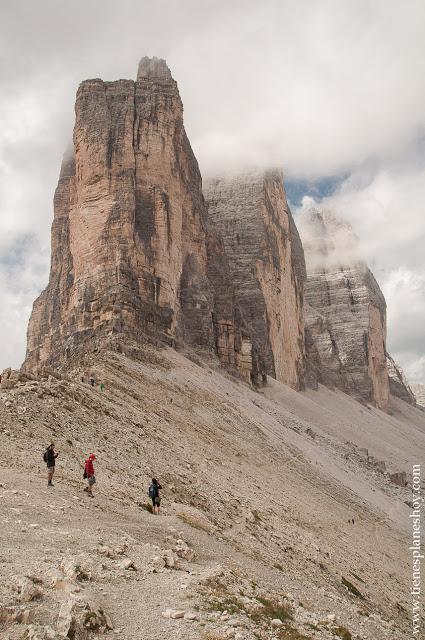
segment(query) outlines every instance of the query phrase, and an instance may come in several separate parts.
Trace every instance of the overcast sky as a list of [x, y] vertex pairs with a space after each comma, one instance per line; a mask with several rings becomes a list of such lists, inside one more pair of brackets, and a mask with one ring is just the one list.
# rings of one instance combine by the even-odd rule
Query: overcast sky
[[248, 163], [283, 166], [294, 212], [311, 205], [330, 207], [351, 220], [364, 247], [365, 254], [388, 300], [388, 348], [403, 366], [410, 380], [425, 382], [425, 210], [425, 2], [421, 0], [271, 0], [253, 1], [167, 0], [11, 0], [0, 5], [0, 368], [19, 365], [24, 357], [26, 327], [33, 300], [47, 283], [53, 196], [63, 152], [71, 140], [75, 91], [81, 79], [100, 77], [106, 80], [135, 77], [138, 61], [144, 54], [165, 57], [179, 85], [185, 109], [185, 125], [203, 173]]

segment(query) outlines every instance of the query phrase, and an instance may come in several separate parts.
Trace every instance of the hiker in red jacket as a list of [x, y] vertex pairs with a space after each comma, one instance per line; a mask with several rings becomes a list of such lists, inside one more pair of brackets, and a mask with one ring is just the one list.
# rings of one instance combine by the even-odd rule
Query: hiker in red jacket
[[90, 497], [94, 497], [92, 491], [93, 486], [96, 482], [94, 466], [93, 463], [96, 458], [95, 454], [91, 453], [88, 458], [85, 462], [84, 473], [83, 477], [87, 479], [89, 485], [83, 490], [87, 492]]

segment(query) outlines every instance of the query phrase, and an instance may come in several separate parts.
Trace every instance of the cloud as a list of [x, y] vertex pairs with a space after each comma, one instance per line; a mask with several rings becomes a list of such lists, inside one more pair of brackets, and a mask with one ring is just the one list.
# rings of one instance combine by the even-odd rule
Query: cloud
[[380, 285], [387, 301], [388, 349], [400, 363], [409, 379], [420, 382], [425, 380], [424, 356], [425, 352], [425, 263], [424, 259], [425, 233], [424, 211], [425, 193], [425, 157], [418, 160], [415, 148], [401, 161], [387, 163], [386, 168], [378, 168], [374, 174], [367, 165], [353, 172], [332, 195], [321, 198], [304, 197], [301, 206], [295, 210], [296, 216], [303, 217], [304, 212], [313, 206], [330, 210], [350, 221], [359, 240], [363, 257], [372, 270]]
[[[409, 218], [420, 234], [425, 224], [417, 215], [420, 172], [403, 166], [425, 127], [425, 43], [422, 32], [425, 16], [425, 4], [420, 0], [403, 3], [393, 0], [327, 0], [294, 2], [287, 0], [184, 1], [110, 0], [44, 0], [40, 3], [17, 0], [2, 4], [0, 11], [0, 222], [0, 278], [3, 306], [17, 314], [12, 324], [3, 324], [0, 366], [18, 365], [23, 355], [25, 327], [32, 299], [47, 279], [35, 274], [41, 262], [46, 273], [53, 196], [62, 155], [72, 135], [74, 94], [80, 80], [91, 77], [110, 79], [135, 76], [138, 60], [143, 54], [165, 57], [180, 88], [185, 108], [185, 125], [203, 173], [242, 164], [280, 165], [294, 182], [317, 180], [320, 185], [329, 175], [337, 188], [338, 206], [352, 210], [355, 199], [360, 221], [381, 217], [382, 243], [364, 233], [376, 269], [392, 270], [390, 252], [396, 250], [393, 259], [402, 264], [407, 251], [410, 262], [406, 267], [417, 276], [420, 260], [418, 238], [401, 224], [401, 215]], [[23, 236], [35, 239], [12, 278], [1, 259], [12, 252]], [[404, 242], [392, 243], [390, 225], [397, 224]], [[394, 216], [385, 198], [396, 197], [400, 215]], [[373, 197], [385, 200], [384, 210], [373, 206]], [[367, 205], [367, 216], [359, 210]], [[400, 177], [403, 188], [397, 186]]]

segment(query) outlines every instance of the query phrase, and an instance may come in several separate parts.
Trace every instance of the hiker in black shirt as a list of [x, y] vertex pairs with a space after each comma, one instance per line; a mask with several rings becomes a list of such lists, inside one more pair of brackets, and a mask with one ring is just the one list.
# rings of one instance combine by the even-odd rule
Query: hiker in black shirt
[[159, 515], [160, 511], [160, 507], [161, 501], [159, 491], [162, 487], [156, 478], [152, 478], [152, 483], [149, 488], [149, 496], [152, 501], [152, 510], [153, 514]]
[[54, 443], [51, 443], [46, 450], [44, 454], [44, 460], [47, 466], [47, 474], [48, 486], [53, 486], [52, 481], [55, 469], [55, 462], [59, 452], [55, 452], [54, 447]]

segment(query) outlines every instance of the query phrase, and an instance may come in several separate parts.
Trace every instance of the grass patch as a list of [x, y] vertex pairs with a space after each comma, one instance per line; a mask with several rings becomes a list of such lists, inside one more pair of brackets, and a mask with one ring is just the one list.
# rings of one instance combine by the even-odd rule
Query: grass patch
[[210, 577], [203, 582], [203, 586], [209, 591], [211, 592], [211, 597], [207, 600], [206, 605], [209, 610], [217, 611], [222, 613], [226, 610], [230, 613], [237, 613], [243, 610], [243, 606], [239, 600], [239, 598], [228, 590], [227, 586], [220, 581], [219, 577]]
[[264, 617], [272, 619], [278, 619], [283, 622], [292, 619], [292, 611], [289, 605], [281, 604], [275, 601], [261, 597], [257, 597], [258, 601], [264, 606], [256, 611], [255, 611], [250, 614], [251, 618], [256, 622], [261, 622]]
[[364, 599], [364, 597], [362, 593], [358, 590], [356, 586], [351, 583], [350, 581], [343, 577], [342, 578], [342, 584], [354, 595], [362, 599]]
[[366, 584], [364, 580], [353, 572], [351, 570], [350, 573], [355, 579], [363, 584]]
[[211, 534], [211, 527], [209, 523], [204, 519], [196, 515], [191, 514], [183, 512], [181, 512], [176, 515], [181, 521], [188, 525], [192, 527], [206, 532]]
[[352, 640], [352, 635], [348, 629], [346, 627], [342, 626], [337, 626], [339, 627], [332, 627], [332, 632], [336, 635], [343, 640]]
[[139, 503], [137, 503], [139, 507], [152, 514], [153, 512], [153, 508], [151, 504], [149, 503], [137, 502]]

